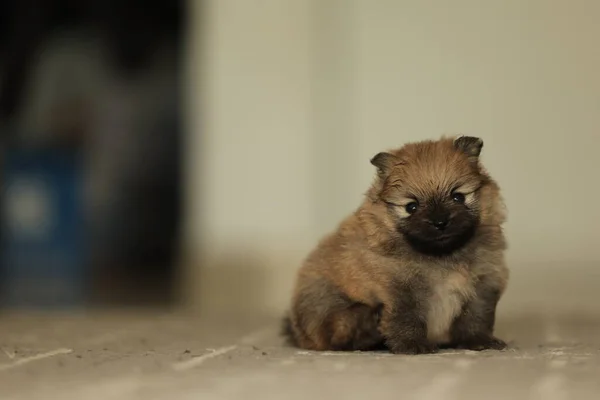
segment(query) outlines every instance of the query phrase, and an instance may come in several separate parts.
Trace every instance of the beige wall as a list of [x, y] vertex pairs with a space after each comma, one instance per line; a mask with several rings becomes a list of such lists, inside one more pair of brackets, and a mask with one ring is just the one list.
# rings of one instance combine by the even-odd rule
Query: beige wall
[[313, 237], [314, 209], [313, 169], [310, 163], [314, 149], [310, 101], [311, 77], [309, 2], [272, 0], [250, 1], [205, 1], [206, 7], [200, 11], [200, 2], [195, 2], [195, 16], [202, 12], [202, 26], [198, 25], [192, 39], [192, 67], [190, 73], [195, 82], [191, 91], [188, 179], [189, 187], [188, 206], [187, 252], [191, 266], [188, 278], [190, 300], [203, 308], [265, 307], [269, 310], [280, 309], [289, 288], [290, 272], [307, 248], [309, 240]]
[[[567, 311], [583, 307], [598, 312], [596, 293], [600, 287], [597, 222], [600, 218], [598, 175], [600, 84], [600, 54], [597, 43], [600, 33], [600, 2], [588, 1], [507, 0], [495, 2], [468, 0], [447, 1], [271, 0], [212, 0], [204, 14], [204, 59], [195, 59], [190, 72], [197, 84], [191, 86], [187, 252], [192, 258], [187, 281], [192, 303], [207, 308], [243, 306], [277, 312], [285, 308], [294, 272], [303, 255], [317, 239], [357, 205], [374, 172], [367, 160], [380, 149], [447, 133], [468, 133], [485, 139], [484, 162], [503, 187], [511, 219], [506, 230], [511, 246], [509, 257], [514, 279], [502, 306], [505, 312], [540, 308]], [[201, 41], [195, 36], [191, 48], [198, 53]]]

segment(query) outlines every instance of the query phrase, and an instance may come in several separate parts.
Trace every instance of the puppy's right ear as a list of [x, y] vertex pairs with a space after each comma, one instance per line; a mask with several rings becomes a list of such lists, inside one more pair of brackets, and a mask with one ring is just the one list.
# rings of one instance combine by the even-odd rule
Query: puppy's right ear
[[387, 173], [394, 164], [398, 162], [397, 157], [389, 153], [384, 152], [380, 152], [373, 157], [369, 162], [377, 168], [377, 172], [379, 176], [383, 176], [387, 174]]

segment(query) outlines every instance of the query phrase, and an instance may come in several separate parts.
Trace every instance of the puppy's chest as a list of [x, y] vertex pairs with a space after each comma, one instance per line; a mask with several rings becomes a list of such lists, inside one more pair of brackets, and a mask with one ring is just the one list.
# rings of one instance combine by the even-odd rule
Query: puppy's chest
[[428, 339], [435, 343], [447, 343], [450, 339], [450, 332], [451, 326], [454, 320], [462, 311], [464, 304], [475, 296], [474, 282], [469, 274], [466, 270], [458, 270], [441, 275], [432, 280], [431, 293], [428, 304], [427, 324], [428, 334]]

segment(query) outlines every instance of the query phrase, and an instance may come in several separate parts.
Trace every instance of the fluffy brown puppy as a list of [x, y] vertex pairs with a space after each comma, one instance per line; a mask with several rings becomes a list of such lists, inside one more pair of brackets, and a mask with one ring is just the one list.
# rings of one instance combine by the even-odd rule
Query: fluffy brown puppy
[[408, 144], [399, 149], [377, 154], [370, 162], [377, 168], [377, 176], [362, 205], [340, 225], [336, 231], [323, 239], [307, 258], [298, 275], [290, 312], [285, 321], [284, 330], [291, 342], [302, 348], [316, 350], [371, 350], [384, 346], [394, 353], [416, 354], [435, 352], [441, 345], [477, 350], [506, 348], [505, 343], [493, 335], [497, 304], [507, 285], [508, 273], [504, 259], [506, 245], [501, 226], [506, 217], [498, 186], [481, 166], [479, 158], [483, 143], [479, 138], [463, 136]]

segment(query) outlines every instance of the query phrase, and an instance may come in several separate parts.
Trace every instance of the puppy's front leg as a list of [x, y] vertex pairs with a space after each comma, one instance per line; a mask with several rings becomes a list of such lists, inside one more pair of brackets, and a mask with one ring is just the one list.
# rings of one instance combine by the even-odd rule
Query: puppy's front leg
[[483, 281], [476, 286], [476, 296], [465, 305], [462, 313], [457, 317], [452, 326], [451, 333], [451, 347], [473, 350], [481, 350], [490, 349], [501, 350], [507, 347], [506, 343], [494, 336], [494, 330], [496, 310], [497, 304], [500, 298], [501, 290], [489, 282]]
[[395, 296], [391, 303], [384, 306], [381, 322], [381, 331], [385, 339], [386, 346], [394, 353], [401, 354], [424, 354], [436, 352], [438, 348], [427, 339], [427, 331], [426, 316], [427, 308], [424, 299], [425, 293], [419, 289], [420, 285], [412, 286], [403, 285], [394, 290]]

